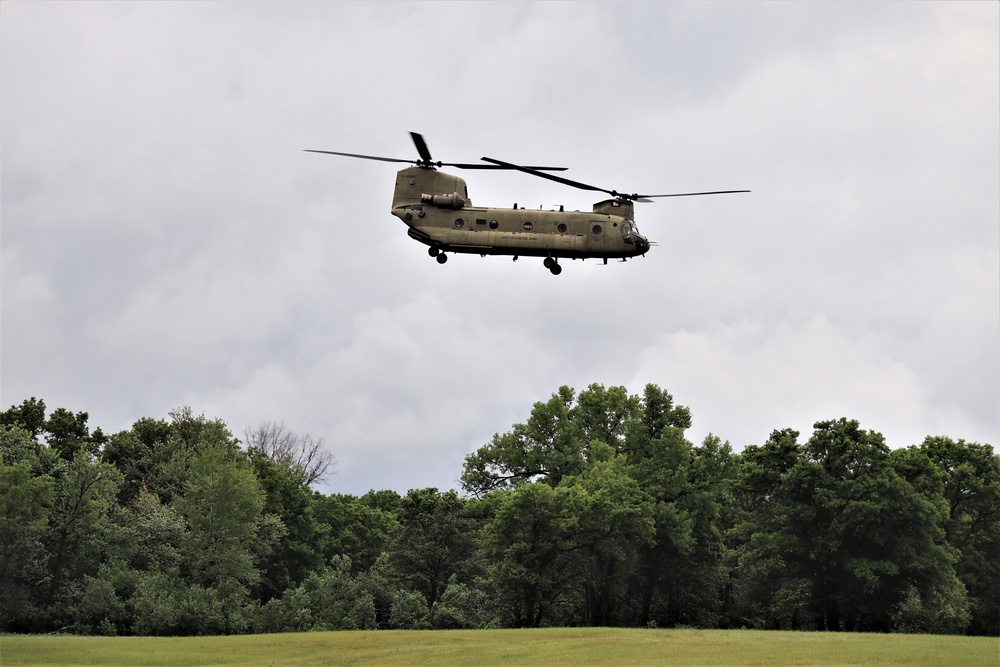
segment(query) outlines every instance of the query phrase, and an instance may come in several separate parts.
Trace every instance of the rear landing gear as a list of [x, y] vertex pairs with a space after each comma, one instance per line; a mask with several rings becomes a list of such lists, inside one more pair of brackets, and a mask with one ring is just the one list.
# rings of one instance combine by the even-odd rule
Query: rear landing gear
[[562, 271], [562, 267], [558, 264], [557, 260], [551, 257], [546, 257], [543, 261], [543, 265], [554, 275], [559, 275]]
[[446, 254], [442, 253], [436, 255], [436, 259], [439, 264], [444, 264], [447, 260], [448, 258]]

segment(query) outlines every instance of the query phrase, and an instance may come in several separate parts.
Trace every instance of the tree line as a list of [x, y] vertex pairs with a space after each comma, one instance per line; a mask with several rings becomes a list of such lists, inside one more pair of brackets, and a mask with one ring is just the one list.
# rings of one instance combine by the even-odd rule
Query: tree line
[[641, 395], [595, 383], [579, 393], [567, 387], [534, 405], [528, 417], [465, 458], [460, 490], [371, 491], [363, 496], [317, 493], [309, 486], [327, 475], [333, 459], [320, 442], [269, 423], [245, 432], [242, 443], [222, 421], [178, 408], [165, 419], [141, 418], [130, 429], [110, 435], [88, 427], [88, 414], [59, 408], [50, 413], [35, 397], [0, 414], [0, 631], [140, 635], [222, 634], [337, 629], [592, 626], [751, 628], [1000, 635], [1000, 459], [991, 446], [936, 436], [904, 449], [889, 450], [881, 435], [847, 419], [818, 422], [805, 441], [794, 429], [774, 430], [766, 442], [736, 451], [712, 434], [696, 445], [685, 439], [691, 413], [657, 385], [647, 385]]

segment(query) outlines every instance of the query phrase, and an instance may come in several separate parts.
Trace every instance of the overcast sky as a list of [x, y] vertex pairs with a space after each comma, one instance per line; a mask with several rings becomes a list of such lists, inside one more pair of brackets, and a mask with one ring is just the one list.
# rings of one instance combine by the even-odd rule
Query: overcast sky
[[[457, 486], [464, 456], [520, 421], [561, 386], [624, 385], [632, 394], [655, 382], [693, 412], [692, 443], [713, 432], [739, 450], [789, 426], [809, 437], [814, 421], [847, 417], [883, 434], [891, 448], [906, 447], [932, 434], [998, 445], [1000, 433], [1000, 2], [459, 3], [5, 2], [0, 4], [0, 200], [2, 219], [2, 409], [35, 395], [52, 407], [89, 412], [91, 425], [112, 433], [180, 406], [226, 421], [235, 433], [268, 420], [325, 441], [339, 461], [324, 493]], [[422, 132], [436, 160], [473, 161], [486, 154], [507, 161], [568, 166], [565, 176], [610, 189], [658, 193], [746, 188], [751, 194], [669, 199], [636, 206], [637, 226], [658, 245], [645, 257], [625, 263], [563, 260], [563, 274], [553, 277], [538, 260], [460, 255], [439, 266], [389, 212], [397, 165], [301, 152], [316, 149], [416, 158], [408, 131]], [[591, 208], [594, 195], [520, 173], [462, 172], [475, 205]]]

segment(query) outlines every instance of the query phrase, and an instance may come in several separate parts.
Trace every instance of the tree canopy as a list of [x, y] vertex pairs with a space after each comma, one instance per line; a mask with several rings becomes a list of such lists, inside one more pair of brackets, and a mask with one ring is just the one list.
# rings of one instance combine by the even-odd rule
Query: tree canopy
[[1000, 634], [1000, 459], [992, 446], [934, 435], [903, 449], [889, 450], [881, 435], [846, 417], [816, 423], [807, 438], [790, 429], [775, 429], [766, 441], [737, 451], [713, 434], [695, 445], [686, 438], [692, 415], [665, 390], [651, 383], [639, 394], [594, 383], [580, 392], [566, 386], [534, 405], [525, 420], [496, 435], [464, 459], [458, 489], [375, 490], [363, 496], [318, 493], [309, 486], [327, 474], [334, 458], [319, 440], [271, 423], [246, 429], [241, 443], [225, 423], [179, 407], [166, 420], [146, 417], [110, 436], [91, 426], [87, 412], [48, 408], [34, 397], [0, 414], [0, 631], [160, 635], [264, 632], [321, 629], [532, 627], [548, 626], [739, 627], [854, 631]]

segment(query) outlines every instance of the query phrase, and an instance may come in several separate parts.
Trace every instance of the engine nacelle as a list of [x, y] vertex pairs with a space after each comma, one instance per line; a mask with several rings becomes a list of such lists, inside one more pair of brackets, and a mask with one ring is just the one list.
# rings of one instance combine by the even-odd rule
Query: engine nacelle
[[456, 209], [462, 209], [467, 202], [466, 198], [456, 193], [449, 194], [421, 194], [421, 203], [443, 208]]

